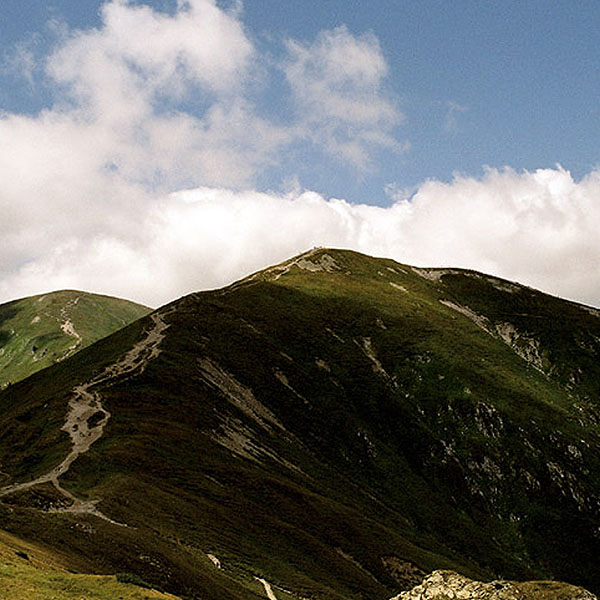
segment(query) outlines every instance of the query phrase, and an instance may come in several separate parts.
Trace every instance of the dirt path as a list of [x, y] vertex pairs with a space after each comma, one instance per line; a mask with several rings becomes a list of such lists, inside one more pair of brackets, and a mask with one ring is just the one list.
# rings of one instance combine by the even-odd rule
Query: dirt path
[[257, 577], [254, 578], [259, 581], [263, 586], [266, 594], [269, 599], [270, 600], [278, 600], [273, 591], [271, 586], [265, 579]]
[[[65, 354], [57, 359], [57, 362], [64, 360], [74, 353], [81, 344], [83, 340], [79, 333], [75, 330], [74, 325], [69, 315], [69, 311], [71, 308], [76, 306], [81, 298], [81, 296], [78, 296], [67, 302], [60, 310], [60, 316], [51, 315], [47, 310], [43, 312], [47, 317], [53, 320], [56, 320], [62, 332], [67, 335], [73, 337], [75, 341], [67, 350]], [[32, 322], [33, 323], [37, 322], [41, 319], [37, 315]], [[43, 300], [45, 296], [39, 299], [39, 301]]]
[[75, 342], [69, 348], [64, 356], [62, 356], [60, 360], [63, 360], [75, 352], [82, 342], [82, 338], [77, 331], [76, 331], [72, 322], [68, 317], [60, 326], [61, 330], [66, 334], [74, 338], [75, 338]]
[[37, 485], [50, 482], [58, 491], [73, 502], [71, 506], [59, 509], [55, 512], [68, 512], [92, 514], [116, 524], [96, 508], [98, 500], [90, 501], [80, 500], [60, 485], [59, 478], [66, 473], [78, 457], [87, 451], [103, 434], [104, 428], [111, 415], [102, 405], [100, 393], [90, 389], [101, 384], [110, 385], [116, 378], [136, 372], [140, 374], [145, 370], [147, 363], [161, 353], [158, 347], [165, 336], [165, 331], [168, 326], [157, 312], [151, 316], [153, 325], [144, 338], [139, 342], [122, 358], [108, 367], [96, 377], [74, 388], [65, 422], [61, 429], [70, 435], [72, 446], [71, 451], [61, 463], [47, 473], [31, 481], [19, 484], [13, 484], [0, 489], [0, 497], [29, 489]]

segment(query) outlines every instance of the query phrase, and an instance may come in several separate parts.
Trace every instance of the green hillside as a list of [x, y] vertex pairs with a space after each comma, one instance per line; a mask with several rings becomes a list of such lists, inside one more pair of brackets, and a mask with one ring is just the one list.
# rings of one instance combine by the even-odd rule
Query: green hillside
[[561, 580], [600, 591], [600, 454], [599, 449], [600, 319], [596, 310], [559, 300], [523, 286], [473, 272], [415, 268], [347, 251], [318, 249], [221, 290], [191, 294], [0, 393], [0, 509], [3, 530], [59, 552], [73, 571], [103, 574], [132, 573], [160, 588], [185, 598], [248, 599], [264, 597], [340, 600], [387, 599], [419, 584], [426, 572], [448, 569], [477, 580]]
[[177, 600], [176, 597], [143, 587], [143, 582], [138, 580], [138, 585], [123, 582], [129, 578], [124, 574], [113, 576], [78, 575], [71, 573], [62, 565], [56, 554], [32, 544], [25, 544], [13, 537], [0, 532], [0, 598], [4, 600], [168, 600]]
[[60, 291], [21, 299], [0, 305], [0, 388], [25, 378], [35, 372], [64, 359], [76, 352], [150, 312], [149, 308], [124, 300], [80, 291]]

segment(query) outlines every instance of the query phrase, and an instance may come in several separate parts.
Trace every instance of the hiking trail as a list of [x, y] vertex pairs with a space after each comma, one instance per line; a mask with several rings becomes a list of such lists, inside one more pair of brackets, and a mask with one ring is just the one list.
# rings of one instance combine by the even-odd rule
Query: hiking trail
[[111, 415], [109, 411], [103, 407], [101, 394], [91, 389], [101, 384], [112, 385], [118, 377], [135, 373], [141, 374], [145, 369], [149, 361], [157, 357], [160, 352], [159, 346], [165, 336], [165, 331], [169, 325], [164, 322], [160, 314], [155, 313], [150, 316], [154, 324], [147, 332], [144, 338], [136, 344], [119, 360], [105, 368], [100, 374], [85, 383], [75, 386], [69, 405], [69, 410], [61, 430], [67, 432], [71, 439], [72, 449], [62, 462], [47, 473], [28, 482], [10, 485], [0, 489], [0, 498], [50, 482], [56, 490], [73, 502], [70, 506], [51, 510], [50, 512], [67, 512], [94, 515], [115, 524], [124, 525], [114, 521], [95, 508], [99, 500], [83, 501], [61, 486], [59, 478], [67, 472], [80, 455], [86, 452], [103, 435], [104, 429]]

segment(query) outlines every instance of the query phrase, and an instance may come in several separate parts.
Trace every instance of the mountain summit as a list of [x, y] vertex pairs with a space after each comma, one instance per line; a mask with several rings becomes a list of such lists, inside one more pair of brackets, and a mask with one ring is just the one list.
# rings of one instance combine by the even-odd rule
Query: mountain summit
[[156, 587], [185, 597], [220, 600], [250, 598], [383, 599], [416, 589], [431, 570], [451, 571], [479, 581], [559, 579], [600, 591], [600, 460], [598, 430], [600, 419], [600, 312], [498, 278], [460, 269], [420, 269], [347, 251], [318, 248], [220, 290], [190, 294], [0, 393], [0, 519], [6, 532], [54, 550], [72, 570], [109, 574], [128, 572]]

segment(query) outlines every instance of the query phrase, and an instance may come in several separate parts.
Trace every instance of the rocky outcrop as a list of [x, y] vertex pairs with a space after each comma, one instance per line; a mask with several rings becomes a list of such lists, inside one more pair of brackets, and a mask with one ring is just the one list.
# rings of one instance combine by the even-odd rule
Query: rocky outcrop
[[411, 590], [402, 592], [390, 600], [597, 600], [596, 596], [582, 588], [558, 582], [520, 582], [499, 581], [485, 582], [475, 581], [452, 571], [435, 571], [424, 578], [422, 582]]

